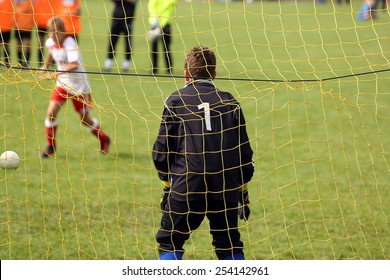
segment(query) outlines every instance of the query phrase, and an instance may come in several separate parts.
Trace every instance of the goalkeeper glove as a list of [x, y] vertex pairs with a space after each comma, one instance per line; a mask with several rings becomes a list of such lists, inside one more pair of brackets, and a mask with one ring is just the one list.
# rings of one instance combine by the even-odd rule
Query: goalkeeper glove
[[155, 29], [160, 27], [160, 26], [158, 18], [154, 18], [153, 22], [150, 24], [149, 25], [149, 30]]
[[250, 214], [250, 207], [249, 194], [247, 189], [246, 188], [242, 188], [244, 189], [240, 191], [239, 196], [239, 202], [238, 215], [241, 220], [245, 220], [246, 222], [249, 218]]
[[170, 186], [168, 181], [164, 181], [162, 182], [164, 186], [164, 187], [162, 196], [160, 202], [160, 207], [162, 211], [164, 211], [166, 207], [168, 199], [168, 197], [170, 190]]

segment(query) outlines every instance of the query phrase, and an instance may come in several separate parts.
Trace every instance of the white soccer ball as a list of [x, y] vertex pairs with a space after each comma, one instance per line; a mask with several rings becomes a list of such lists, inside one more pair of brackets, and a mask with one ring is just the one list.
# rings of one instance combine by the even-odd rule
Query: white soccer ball
[[4, 169], [16, 169], [19, 167], [20, 161], [19, 155], [16, 152], [12, 151], [6, 151], [2, 153], [0, 157], [0, 167]]

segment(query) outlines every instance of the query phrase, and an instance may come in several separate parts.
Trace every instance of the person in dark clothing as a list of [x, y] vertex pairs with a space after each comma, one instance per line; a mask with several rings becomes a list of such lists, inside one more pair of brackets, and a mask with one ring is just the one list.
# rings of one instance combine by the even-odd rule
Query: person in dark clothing
[[213, 82], [216, 75], [216, 56], [210, 48], [203, 46], [196, 46], [187, 55], [185, 61], [185, 86], [169, 96], [165, 102], [158, 136], [153, 146], [152, 157], [160, 179], [165, 187], [161, 203], [162, 215], [161, 226], [156, 235], [161, 260], [181, 259], [184, 252], [183, 246], [192, 231], [196, 230], [206, 216], [210, 223], [210, 232], [213, 238], [212, 242], [218, 259], [244, 259], [243, 245], [238, 228], [238, 217], [247, 221], [250, 213], [247, 185], [254, 174], [253, 155], [246, 129], [246, 125], [241, 106], [231, 93], [217, 89]]
[[111, 0], [114, 4], [114, 9], [112, 17], [110, 32], [110, 38], [109, 40], [107, 57], [104, 64], [104, 71], [111, 71], [114, 64], [114, 59], [116, 48], [117, 43], [119, 38], [122, 33], [125, 35], [125, 58], [122, 63], [122, 71], [128, 71], [131, 65], [132, 47], [132, 34], [134, 17], [136, 6], [136, 0]]

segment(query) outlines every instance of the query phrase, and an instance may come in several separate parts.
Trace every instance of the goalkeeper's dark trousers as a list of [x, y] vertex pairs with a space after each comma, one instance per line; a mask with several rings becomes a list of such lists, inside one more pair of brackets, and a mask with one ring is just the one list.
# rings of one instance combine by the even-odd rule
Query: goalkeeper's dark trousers
[[243, 243], [240, 239], [240, 234], [238, 230], [238, 216], [237, 203], [226, 202], [217, 200], [209, 200], [207, 203], [203, 200], [189, 201], [177, 201], [169, 199], [161, 220], [161, 227], [157, 233], [156, 239], [159, 244], [159, 251], [160, 255], [169, 252], [179, 252], [184, 253], [183, 244], [190, 238], [190, 233], [198, 228], [206, 216], [210, 223], [210, 232], [213, 238], [212, 245], [214, 246], [217, 257], [221, 260], [226, 259], [230, 257], [234, 259], [234, 255], [244, 255], [243, 250]]

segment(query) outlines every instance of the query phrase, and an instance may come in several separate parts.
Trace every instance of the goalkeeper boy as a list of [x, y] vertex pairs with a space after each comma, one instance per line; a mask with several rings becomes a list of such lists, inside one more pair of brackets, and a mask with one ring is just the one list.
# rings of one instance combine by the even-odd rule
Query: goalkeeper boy
[[243, 245], [238, 228], [238, 217], [247, 220], [250, 214], [247, 184], [253, 176], [254, 168], [252, 158], [253, 154], [247, 134], [244, 116], [240, 105], [230, 93], [217, 89], [213, 82], [216, 75], [216, 56], [212, 50], [204, 46], [196, 46], [186, 56], [184, 66], [185, 86], [169, 96], [165, 102], [158, 137], [154, 144], [152, 153], [155, 166], [165, 187], [161, 203], [162, 213], [161, 226], [156, 236], [159, 247], [160, 260], [182, 259], [184, 251], [183, 246], [186, 240], [190, 237], [190, 233], [198, 228], [206, 216], [209, 220], [211, 233], [216, 254], [219, 260], [244, 259]]

